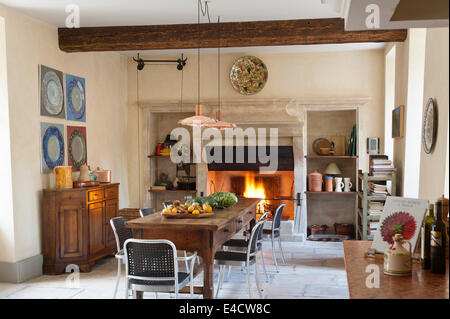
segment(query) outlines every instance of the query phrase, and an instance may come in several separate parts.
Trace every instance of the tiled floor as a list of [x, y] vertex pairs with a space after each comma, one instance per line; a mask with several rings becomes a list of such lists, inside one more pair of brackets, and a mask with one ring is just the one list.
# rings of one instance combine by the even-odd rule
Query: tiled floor
[[[270, 279], [266, 283], [261, 264], [258, 268], [261, 272], [259, 276], [263, 291], [263, 298], [275, 299], [280, 298], [348, 298], [347, 280], [344, 265], [342, 243], [326, 242], [282, 242], [287, 264], [279, 266], [280, 272], [275, 271], [270, 242], [264, 242], [264, 258]], [[88, 273], [81, 273], [79, 279], [79, 287], [73, 287], [68, 274], [56, 276], [42, 276], [24, 283], [18, 284], [0, 283], [0, 298], [112, 298], [117, 268], [115, 258], [106, 258], [97, 262], [92, 272]], [[237, 267], [233, 267], [229, 280], [224, 282], [223, 286], [219, 293], [219, 298], [250, 298], [246, 278], [246, 272]], [[119, 287], [118, 298], [124, 298], [124, 276]], [[254, 276], [252, 273], [252, 290], [253, 298], [257, 298]], [[143, 298], [156, 298], [154, 293], [145, 293]], [[202, 284], [202, 274], [195, 279], [196, 284]], [[159, 294], [158, 298], [170, 298], [170, 294]], [[216, 283], [218, 271], [215, 271]], [[180, 295], [180, 297], [189, 297], [189, 295]], [[199, 294], [194, 298], [202, 298]], [[282, 259], [278, 257], [279, 265]]]

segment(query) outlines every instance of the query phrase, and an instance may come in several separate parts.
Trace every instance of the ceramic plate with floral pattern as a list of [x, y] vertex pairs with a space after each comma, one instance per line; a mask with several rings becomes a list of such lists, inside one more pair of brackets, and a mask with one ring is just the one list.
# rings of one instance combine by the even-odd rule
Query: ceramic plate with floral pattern
[[422, 138], [424, 151], [428, 154], [432, 151], [436, 139], [437, 127], [437, 112], [432, 98], [430, 98], [427, 103], [426, 108], [424, 114], [422, 129]]
[[258, 93], [263, 88], [266, 83], [268, 76], [268, 71], [266, 66], [263, 61], [256, 57], [252, 56], [245, 56], [237, 59], [233, 64], [230, 71], [230, 78], [232, 86], [236, 90], [241, 94], [246, 95], [250, 95]]

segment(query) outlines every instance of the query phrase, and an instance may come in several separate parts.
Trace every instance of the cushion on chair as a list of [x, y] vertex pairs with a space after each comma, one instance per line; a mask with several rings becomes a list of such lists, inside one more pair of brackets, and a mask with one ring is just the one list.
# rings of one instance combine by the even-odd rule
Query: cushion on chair
[[223, 246], [240, 247], [247, 247], [248, 245], [248, 241], [244, 239], [231, 239], [229, 240], [223, 244]]
[[[263, 235], [270, 235], [271, 237], [272, 233], [272, 230], [270, 229], [263, 229]], [[279, 230], [275, 230], [277, 231], [274, 231], [274, 237], [276, 238], [280, 236], [280, 234]]]
[[[227, 251], [217, 251], [215, 255], [215, 260], [230, 261], [234, 261], [245, 262], [247, 257], [247, 254], [243, 252]], [[254, 257], [253, 256], [249, 259], [252, 260], [253, 260]]]
[[[174, 285], [174, 280], [152, 281], [136, 279], [129, 279], [129, 283], [133, 285], [152, 286], [164, 286], [168, 285], [169, 286]], [[189, 274], [184, 272], [178, 272], [178, 282], [179, 286], [183, 286], [187, 284], [188, 281], [189, 283]], [[146, 275], [141, 275], [144, 276]]]

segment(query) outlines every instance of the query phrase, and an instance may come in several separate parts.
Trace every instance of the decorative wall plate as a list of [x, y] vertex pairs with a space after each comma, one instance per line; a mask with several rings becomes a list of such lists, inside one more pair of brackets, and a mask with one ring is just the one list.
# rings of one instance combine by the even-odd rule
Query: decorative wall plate
[[73, 166], [74, 170], [79, 170], [82, 165], [87, 163], [87, 151], [86, 132], [86, 128], [84, 127], [67, 126], [68, 146], [68, 164]]
[[85, 84], [85, 80], [82, 78], [67, 74], [66, 75], [66, 88], [67, 110], [67, 119], [69, 120], [85, 122], [86, 116], [86, 105]]
[[59, 71], [49, 68], [45, 66], [41, 65], [40, 68], [40, 100], [41, 110], [40, 115], [61, 118], [65, 118], [64, 101], [63, 78], [63, 73]]
[[43, 173], [52, 173], [54, 166], [60, 166], [64, 165], [65, 159], [64, 131], [64, 125], [60, 124], [41, 123], [41, 149], [42, 153], [41, 168]]
[[422, 128], [422, 142], [424, 150], [427, 154], [431, 153], [436, 140], [437, 128], [437, 109], [434, 102], [431, 97], [427, 102], [425, 109]]
[[268, 71], [266, 66], [263, 61], [256, 57], [252, 56], [245, 56], [237, 59], [233, 64], [230, 71], [230, 78], [233, 88], [241, 94], [246, 95], [250, 95], [255, 94], [262, 90], [262, 89], [266, 83], [268, 76]]

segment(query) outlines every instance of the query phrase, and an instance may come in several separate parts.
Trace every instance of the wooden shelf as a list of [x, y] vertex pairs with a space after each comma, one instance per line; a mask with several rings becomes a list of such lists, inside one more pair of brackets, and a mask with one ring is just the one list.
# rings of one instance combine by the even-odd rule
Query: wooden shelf
[[156, 155], [149, 155], [148, 158], [166, 158], [170, 159], [172, 157], [168, 156]]
[[150, 189], [149, 192], [156, 193], [195, 193], [198, 191], [196, 190], [154, 190]]
[[307, 159], [356, 159], [359, 157], [357, 156], [344, 156], [326, 155], [308, 155], [304, 157]]
[[306, 191], [305, 194], [309, 195], [313, 194], [314, 195], [348, 195], [356, 195], [357, 192], [356, 191], [346, 192], [326, 192], [324, 191], [320, 192]]

